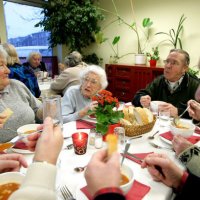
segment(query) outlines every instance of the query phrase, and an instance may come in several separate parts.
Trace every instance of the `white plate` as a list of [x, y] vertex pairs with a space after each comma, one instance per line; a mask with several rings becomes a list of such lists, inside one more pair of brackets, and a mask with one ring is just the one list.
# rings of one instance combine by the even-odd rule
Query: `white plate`
[[24, 154], [33, 154], [34, 152], [27, 150], [23, 149], [11, 148], [12, 151], [17, 153]]
[[160, 140], [161, 140], [166, 143], [170, 145], [172, 145], [172, 142], [169, 140], [161, 136], [159, 136]]
[[33, 130], [37, 131], [37, 127], [41, 124], [28, 124], [24, 125], [18, 128], [17, 130], [18, 134], [21, 133], [22, 133], [22, 135], [27, 136], [28, 134], [29, 133], [24, 134], [23, 133], [27, 131]]

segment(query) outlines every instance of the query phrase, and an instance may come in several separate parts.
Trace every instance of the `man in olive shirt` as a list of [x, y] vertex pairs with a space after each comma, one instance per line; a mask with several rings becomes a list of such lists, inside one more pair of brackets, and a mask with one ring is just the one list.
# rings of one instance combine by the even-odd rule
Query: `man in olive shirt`
[[[151, 101], [156, 100], [168, 102], [160, 106], [160, 109], [165, 110], [170, 110], [170, 116], [176, 116], [183, 112], [186, 109], [188, 100], [194, 99], [195, 93], [199, 85], [199, 81], [197, 77], [191, 76], [188, 72], [189, 64], [190, 60], [189, 55], [186, 51], [179, 49], [174, 49], [170, 51], [170, 52], [167, 58], [164, 62], [165, 63], [164, 68], [164, 74], [157, 78], [144, 89], [137, 92], [132, 102], [136, 106], [149, 107]], [[183, 117], [189, 118], [188, 112]]]

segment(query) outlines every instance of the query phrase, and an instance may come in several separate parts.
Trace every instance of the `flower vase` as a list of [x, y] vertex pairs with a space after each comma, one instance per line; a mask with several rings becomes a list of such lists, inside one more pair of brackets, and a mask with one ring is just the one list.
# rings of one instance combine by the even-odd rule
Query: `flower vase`
[[150, 63], [150, 67], [152, 67], [152, 68], [156, 67], [157, 60], [151, 60], [149, 61]]
[[120, 123], [115, 123], [117, 124], [112, 124], [108, 125], [108, 129], [107, 134], [106, 132], [103, 136], [103, 141], [106, 141], [106, 136], [109, 134], [114, 134], [114, 130], [116, 127], [120, 127]]

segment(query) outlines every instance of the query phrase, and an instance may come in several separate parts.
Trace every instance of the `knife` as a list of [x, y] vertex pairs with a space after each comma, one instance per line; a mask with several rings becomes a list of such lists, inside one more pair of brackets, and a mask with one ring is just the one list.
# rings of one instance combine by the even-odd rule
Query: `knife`
[[121, 164], [122, 167], [123, 162], [125, 158], [125, 156], [129, 149], [130, 145], [130, 143], [128, 141], [125, 146], [125, 149], [122, 157]]

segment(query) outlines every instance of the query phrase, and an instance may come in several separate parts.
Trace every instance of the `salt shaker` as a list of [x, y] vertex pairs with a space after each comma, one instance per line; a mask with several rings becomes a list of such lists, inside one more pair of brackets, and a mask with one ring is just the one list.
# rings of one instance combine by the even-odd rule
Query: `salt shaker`
[[95, 137], [96, 133], [94, 129], [91, 129], [89, 136], [89, 144], [92, 146], [96, 145], [95, 144]]
[[103, 140], [102, 135], [101, 133], [96, 133], [95, 140], [95, 148], [99, 149], [102, 148], [103, 144]]

